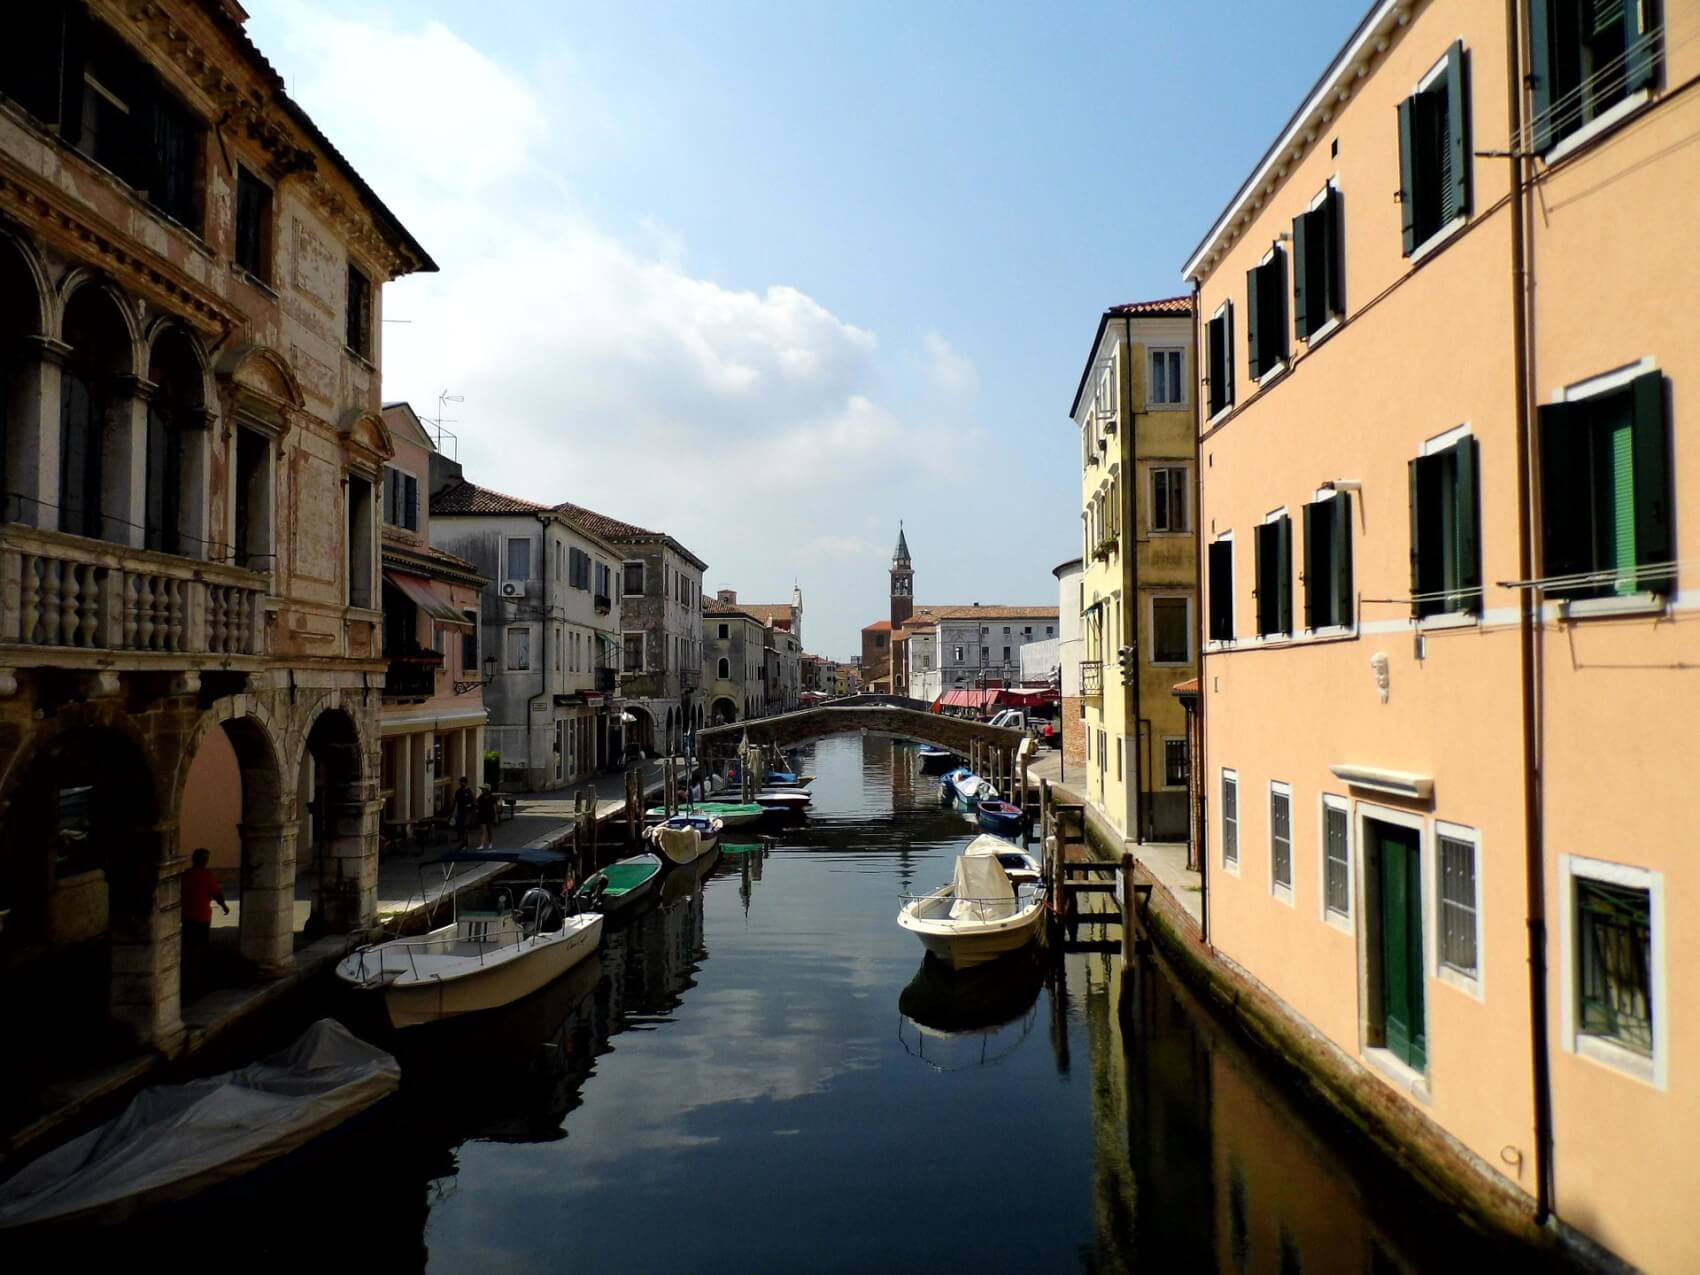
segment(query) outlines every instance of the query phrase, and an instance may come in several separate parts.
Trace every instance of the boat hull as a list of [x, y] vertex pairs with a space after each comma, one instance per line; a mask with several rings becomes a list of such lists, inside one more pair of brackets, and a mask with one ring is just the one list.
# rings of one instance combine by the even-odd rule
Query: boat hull
[[1006, 835], [1019, 834], [1023, 821], [1021, 812], [1012, 806], [1007, 809], [988, 809], [993, 803], [981, 803], [977, 811], [977, 821], [982, 830], [997, 835]]
[[603, 925], [602, 915], [594, 914], [588, 918], [570, 918], [568, 923], [582, 919], [587, 923], [570, 930], [525, 941], [535, 946], [521, 956], [479, 967], [455, 977], [433, 977], [414, 982], [392, 982], [383, 989], [385, 1008], [392, 1025], [398, 1029], [420, 1026], [510, 1004], [549, 984], [598, 949]]
[[1028, 947], [1036, 938], [1039, 912], [1036, 912], [1031, 924], [990, 933], [971, 935], [951, 935], [916, 932], [927, 952], [956, 970], [967, 969], [993, 961], [1004, 955]]

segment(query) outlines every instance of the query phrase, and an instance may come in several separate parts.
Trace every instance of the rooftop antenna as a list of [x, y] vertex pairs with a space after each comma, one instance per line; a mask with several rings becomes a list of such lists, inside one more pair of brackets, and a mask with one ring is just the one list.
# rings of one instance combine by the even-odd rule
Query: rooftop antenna
[[435, 444], [438, 452], [445, 452], [444, 439], [453, 444], [452, 449], [447, 449], [451, 459], [458, 460], [458, 435], [444, 429], [444, 424], [460, 422], [444, 416], [447, 403], [464, 403], [464, 396], [451, 393], [446, 389], [438, 395], [438, 416], [432, 423], [435, 428]]

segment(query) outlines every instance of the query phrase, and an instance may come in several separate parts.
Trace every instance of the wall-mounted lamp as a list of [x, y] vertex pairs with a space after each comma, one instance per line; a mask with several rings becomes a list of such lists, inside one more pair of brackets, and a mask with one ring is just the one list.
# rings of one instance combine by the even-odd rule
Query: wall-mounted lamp
[[458, 695], [468, 693], [474, 690], [490, 684], [493, 680], [496, 669], [497, 661], [494, 654], [487, 654], [482, 661], [483, 678], [479, 680], [455, 681], [453, 685], [454, 693]]
[[1336, 479], [1326, 481], [1321, 484], [1322, 490], [1352, 492], [1360, 492], [1362, 485], [1360, 480]]

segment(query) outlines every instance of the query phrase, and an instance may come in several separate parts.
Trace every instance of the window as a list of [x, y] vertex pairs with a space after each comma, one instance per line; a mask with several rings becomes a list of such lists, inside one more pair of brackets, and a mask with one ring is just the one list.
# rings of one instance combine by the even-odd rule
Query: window
[[462, 631], [461, 644], [461, 667], [464, 672], [478, 672], [479, 666], [478, 612], [469, 610], [463, 612], [468, 627]]
[[1148, 402], [1152, 405], [1179, 405], [1185, 403], [1184, 382], [1184, 351], [1180, 349], [1158, 349], [1150, 351], [1150, 380], [1148, 386]]
[[587, 552], [572, 546], [568, 551], [568, 582], [570, 587], [585, 590], [590, 588], [591, 559]]
[[529, 538], [509, 538], [506, 543], [506, 568], [504, 580], [524, 581], [531, 579], [531, 555], [532, 543]]
[[1002, 658], [1003, 663], [1007, 665], [1011, 662], [1011, 647], [1005, 645], [1002, 649], [1003, 653]]
[[643, 562], [628, 562], [624, 564], [623, 573], [624, 577], [623, 590], [626, 596], [642, 596], [645, 591], [645, 570]]
[[1003, 626], [1002, 632], [1003, 636], [1007, 638], [1011, 635], [1011, 626]]
[[1187, 741], [1184, 737], [1165, 737], [1163, 741], [1164, 785], [1171, 788], [1187, 788], [1189, 772]]
[[235, 264], [249, 274], [263, 281], [270, 280], [270, 262], [272, 190], [244, 167], [238, 166], [234, 256]]
[[1311, 630], [1349, 626], [1353, 623], [1353, 593], [1350, 493], [1338, 492], [1328, 497], [1305, 505], [1303, 512], [1305, 539], [1305, 624]]
[[598, 561], [595, 565], [595, 584], [594, 595], [598, 604], [605, 608], [610, 600], [611, 590], [611, 570], [608, 564]]
[[1348, 918], [1351, 912], [1350, 887], [1349, 821], [1346, 803], [1338, 798], [1324, 795], [1323, 803], [1324, 899], [1325, 915]]
[[1054, 636], [1054, 626], [1047, 625], [1045, 628], [1045, 633], [1047, 637]]
[[1330, 322], [1344, 314], [1343, 259], [1343, 238], [1341, 222], [1341, 198], [1338, 189], [1329, 184], [1304, 214], [1293, 221], [1293, 293], [1295, 332], [1300, 339], [1311, 339]]
[[1577, 1029], [1581, 1036], [1600, 1038], [1641, 1055], [1652, 1057], [1655, 1045], [1652, 976], [1652, 897], [1648, 889], [1578, 875], [1574, 877], [1578, 1006]]
[[1285, 783], [1272, 782], [1270, 802], [1271, 870], [1272, 889], [1291, 897], [1292, 877], [1291, 805], [1290, 790]]
[[641, 672], [644, 668], [645, 644], [645, 635], [641, 632], [623, 634], [623, 668], [625, 672]]
[[1225, 865], [1238, 865], [1237, 772], [1224, 769], [1221, 776], [1222, 794], [1222, 857]]
[[1234, 371], [1233, 316], [1231, 303], [1225, 303], [1206, 327], [1208, 394], [1208, 414], [1213, 417], [1230, 407], [1234, 401], [1233, 375]]
[[722, 657], [718, 660], [717, 671], [717, 678], [724, 680], [730, 679], [730, 661], [727, 657]]
[[1185, 597], [1156, 597], [1151, 600], [1151, 663], [1156, 664], [1184, 664], [1190, 662], [1190, 599]]
[[1183, 532], [1189, 529], [1187, 467], [1160, 467], [1151, 469], [1152, 490], [1151, 505], [1151, 527], [1152, 531]]
[[1478, 443], [1470, 436], [1409, 462], [1411, 511], [1413, 614], [1419, 618], [1440, 613], [1466, 612], [1479, 613], [1482, 605], [1481, 567], [1479, 541]]
[[1259, 636], [1284, 635], [1292, 633], [1291, 586], [1290, 518], [1283, 513], [1258, 526], [1255, 546], [1256, 558], [1257, 623]]
[[1550, 595], [1577, 599], [1648, 592], [1666, 594], [1674, 584], [1668, 439], [1662, 375], [1652, 370], [1606, 392], [1542, 407], [1539, 413], [1543, 535], [1543, 572]]
[[728, 640], [730, 635], [730, 626], [726, 623], [720, 623], [717, 627], [717, 636], [719, 640]]
[[1259, 379], [1284, 366], [1288, 351], [1286, 328], [1286, 253], [1277, 245], [1266, 255], [1262, 262], [1247, 273], [1247, 332], [1250, 373], [1253, 379]]
[[384, 522], [388, 525], [417, 532], [419, 526], [418, 507], [418, 479], [392, 466], [385, 466], [385, 489]]
[[1439, 958], [1441, 965], [1473, 979], [1478, 974], [1476, 847], [1472, 839], [1439, 831], [1437, 837], [1439, 853]]
[[[1469, 211], [1471, 152], [1469, 146], [1462, 42], [1453, 43], [1445, 59], [1424, 80], [1412, 96], [1399, 103], [1397, 116], [1400, 154], [1400, 202], [1404, 256], [1411, 256], [1418, 248]], [[1537, 9], [1543, 0], [1533, 0]]]
[[361, 358], [370, 359], [373, 353], [372, 336], [372, 285], [365, 275], [352, 262], [348, 264], [347, 283], [346, 346]]
[[530, 644], [531, 634], [529, 626], [515, 626], [506, 630], [506, 668], [510, 671], [530, 671]]
[[1533, 90], [1534, 149], [1543, 152], [1654, 83], [1661, 54], [1656, 5], [1635, 0], [1531, 0], [1529, 13]]
[[963, 653], [965, 649], [960, 645], [953, 646], [953, 663], [962, 664], [964, 657]]
[[1232, 641], [1234, 634], [1233, 598], [1233, 543], [1231, 538], [1221, 538], [1208, 545], [1207, 558], [1209, 596], [1209, 638], [1213, 641]]
[[373, 590], [373, 484], [357, 475], [349, 474], [347, 478], [346, 539], [348, 602], [351, 607], [372, 608], [379, 602]]
[[273, 460], [274, 448], [270, 440], [260, 433], [238, 426], [236, 437], [236, 461], [234, 527], [236, 565], [259, 571], [270, 571], [273, 565], [272, 540]]

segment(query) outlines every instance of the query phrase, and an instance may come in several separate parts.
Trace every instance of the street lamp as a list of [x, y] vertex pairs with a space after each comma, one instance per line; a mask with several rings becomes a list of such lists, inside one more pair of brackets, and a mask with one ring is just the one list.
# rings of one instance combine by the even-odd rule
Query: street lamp
[[496, 658], [493, 653], [485, 656], [482, 662], [483, 676], [481, 680], [454, 681], [453, 688], [456, 695], [464, 694], [488, 685], [493, 681], [497, 663]]

